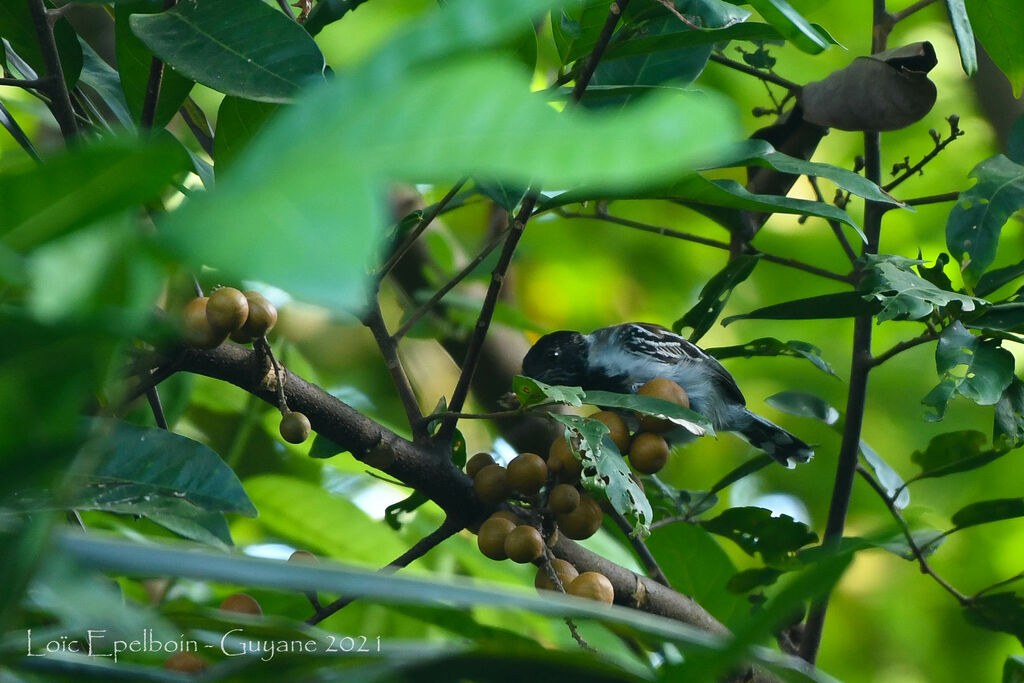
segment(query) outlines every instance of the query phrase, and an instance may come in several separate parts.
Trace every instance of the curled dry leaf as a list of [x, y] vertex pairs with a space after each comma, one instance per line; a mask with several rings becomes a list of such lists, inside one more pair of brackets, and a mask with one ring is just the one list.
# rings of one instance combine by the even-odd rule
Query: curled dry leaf
[[846, 67], [834, 72], [823, 80], [810, 83], [803, 88], [800, 98], [805, 120], [818, 125], [851, 131], [884, 131], [901, 129], [921, 119], [930, 111], [936, 100], [936, 88], [926, 75], [937, 62], [932, 44], [923, 41], [866, 57], [860, 57]]

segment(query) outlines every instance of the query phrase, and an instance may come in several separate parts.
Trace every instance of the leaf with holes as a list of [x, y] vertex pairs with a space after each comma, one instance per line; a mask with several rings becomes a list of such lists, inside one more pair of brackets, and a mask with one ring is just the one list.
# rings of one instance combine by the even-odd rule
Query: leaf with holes
[[957, 320], [940, 334], [936, 351], [936, 367], [941, 379], [940, 384], [922, 400], [924, 404], [933, 408], [934, 414], [928, 418], [934, 420], [941, 419], [948, 403], [957, 393], [981, 405], [995, 405], [1013, 379], [1014, 357], [994, 340], [983, 340], [972, 334]]
[[538, 404], [552, 401], [578, 407], [582, 405], [584, 393], [580, 387], [568, 387], [556, 385], [550, 385], [518, 374], [513, 380], [513, 389], [522, 407], [530, 407]]
[[974, 311], [977, 306], [988, 305], [985, 300], [941, 289], [914, 272], [912, 267], [922, 265], [921, 261], [893, 255], [868, 256], [865, 287], [870, 290], [872, 297], [882, 304], [882, 309], [877, 316], [878, 323], [893, 319], [908, 319], [913, 320], [927, 317], [937, 310], [955, 304], [964, 312]]

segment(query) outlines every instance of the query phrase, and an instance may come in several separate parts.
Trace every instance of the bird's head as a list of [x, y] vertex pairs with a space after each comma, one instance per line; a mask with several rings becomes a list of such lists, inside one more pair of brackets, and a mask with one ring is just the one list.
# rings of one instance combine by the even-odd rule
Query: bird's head
[[537, 341], [523, 359], [523, 374], [534, 379], [550, 384], [573, 386], [581, 386], [586, 378], [588, 344], [585, 335], [574, 331], [557, 331], [544, 336]]

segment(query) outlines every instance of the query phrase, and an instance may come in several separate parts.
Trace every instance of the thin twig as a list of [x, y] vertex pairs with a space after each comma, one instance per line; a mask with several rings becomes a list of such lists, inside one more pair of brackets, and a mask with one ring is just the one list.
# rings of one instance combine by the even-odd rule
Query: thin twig
[[402, 338], [422, 317], [428, 313], [440, 302], [442, 298], [477, 268], [501, 242], [507, 233], [503, 231], [494, 237], [476, 257], [472, 260], [458, 273], [454, 276], [443, 286], [426, 302], [420, 308], [413, 312], [405, 322], [391, 335], [396, 341]]
[[274, 356], [273, 352], [265, 336], [254, 341], [254, 349], [264, 357], [271, 365], [275, 376], [275, 391], [277, 398], [277, 408], [283, 414], [289, 411], [284, 387], [285, 377], [280, 365]]
[[398, 247], [376, 274], [376, 278], [380, 280], [390, 272], [405, 255], [422, 233], [437, 217], [465, 184], [468, 179], [464, 178], [455, 184], [441, 200], [427, 211], [416, 225], [410, 230], [402, 244]]
[[721, 54], [713, 52], [710, 56], [711, 60], [733, 69], [780, 86], [792, 92], [799, 92], [802, 88], [799, 84], [779, 76], [771, 72], [762, 71], [737, 61], [731, 59]]
[[167, 430], [169, 427], [164, 412], [157, 387], [155, 385], [147, 388], [146, 395], [157, 425], [160, 429]]
[[396, 339], [388, 334], [381, 310], [379, 300], [375, 296], [367, 315], [363, 322], [370, 330], [378, 345], [406, 413], [411, 428], [415, 438], [420, 438], [426, 434], [422, 422], [423, 415], [421, 411], [413, 389], [399, 356]]
[[17, 87], [25, 89], [46, 89], [50, 84], [53, 79], [51, 77], [47, 77], [32, 79], [24, 79], [0, 77], [0, 86], [8, 86]]
[[[449, 516], [445, 518], [440, 527], [423, 538], [407, 551], [390, 563], [378, 570], [378, 574], [391, 574], [407, 566], [417, 559], [421, 558], [438, 545], [460, 531], [464, 526], [461, 521]], [[315, 625], [357, 600], [359, 596], [343, 596], [319, 610], [304, 622], [310, 625]]]
[[909, 525], [896, 507], [894, 499], [890, 497], [884, 488], [866, 468], [858, 464], [857, 471], [878, 494], [885, 503], [893, 517], [899, 525], [913, 556], [918, 562], [921, 572], [931, 577], [945, 590], [955, 597], [962, 606], [970, 603], [972, 599], [963, 594], [936, 573], [927, 560], [924, 553], [914, 539]]
[[45, 90], [50, 98], [50, 108], [61, 130], [62, 135], [66, 141], [74, 138], [78, 132], [74, 109], [71, 102], [57, 48], [52, 27], [47, 16], [47, 12], [42, 0], [26, 0], [36, 35], [37, 42], [42, 56], [46, 76], [50, 77], [44, 86], [38, 88]]
[[[842, 229], [840, 223], [834, 219], [826, 219], [844, 252], [852, 264], [857, 264], [858, 257]], [[824, 203], [824, 197], [822, 193], [816, 176], [807, 176], [818, 201]]]
[[671, 584], [653, 555], [642, 539], [635, 533], [632, 527], [622, 514], [613, 508], [609, 508], [605, 510], [627, 538], [651, 578], [668, 588], [672, 588]]
[[595, 45], [588, 57], [577, 80], [572, 93], [572, 101], [579, 102], [589, 83], [612, 36], [622, 14], [627, 8], [629, 0], [616, 0], [609, 5], [609, 12]]
[[[550, 548], [545, 545], [543, 549], [544, 551], [541, 567], [548, 579], [559, 593], [566, 594], [566, 589], [552, 564], [552, 562], [555, 557]], [[577, 626], [571, 618], [567, 617], [564, 620], [573, 638], [582, 649], [592, 652], [596, 652], [596, 649], [585, 640], [580, 633]]]
[[919, 173], [927, 163], [933, 159], [952, 142], [964, 134], [955, 124], [951, 124], [951, 131], [948, 137], [937, 143], [932, 150], [925, 155], [920, 161], [913, 166], [908, 168], [900, 175], [882, 187], [883, 191], [890, 192], [911, 177]]
[[937, 0], [919, 0], [903, 10], [891, 14], [891, 22], [896, 23], [905, 19], [916, 12], [934, 3]]
[[953, 201], [955, 201], [961, 196], [959, 192], [954, 191], [940, 194], [921, 197], [904, 200], [904, 204], [911, 206], [916, 206]]
[[870, 362], [874, 368], [898, 354], [909, 349], [936, 339], [938, 335], [936, 331], [932, 330], [927, 330], [918, 337], [898, 343], [886, 351], [873, 357]]

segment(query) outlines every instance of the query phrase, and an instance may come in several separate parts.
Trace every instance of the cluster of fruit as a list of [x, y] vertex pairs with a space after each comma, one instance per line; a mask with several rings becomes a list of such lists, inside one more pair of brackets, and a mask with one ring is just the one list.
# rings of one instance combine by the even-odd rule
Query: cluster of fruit
[[[199, 349], [213, 349], [229, 338], [236, 342], [246, 344], [264, 338], [277, 322], [278, 314], [273, 304], [256, 291], [242, 292], [234, 287], [218, 287], [207, 297], [196, 297], [189, 301], [183, 309], [181, 322], [183, 338], [189, 346]], [[311, 426], [309, 419], [301, 412], [283, 409], [279, 430], [283, 439], [289, 443], [298, 444], [302, 443], [310, 436]]]
[[[513, 507], [495, 512], [479, 528], [477, 542], [481, 553], [493, 560], [510, 559], [519, 563], [533, 563], [539, 566], [535, 584], [538, 589], [556, 589], [548, 574], [548, 562], [567, 593], [610, 603], [615, 599], [612, 583], [598, 572], [579, 573], [571, 563], [550, 556], [545, 550], [546, 543], [553, 545], [559, 532], [574, 540], [589, 539], [600, 527], [604, 518], [601, 506], [580, 487], [584, 465], [567, 438], [560, 436], [552, 443], [546, 460], [535, 453], [521, 453], [504, 467], [495, 463], [488, 453], [478, 453], [467, 461], [466, 471], [473, 480], [474, 489], [481, 502], [493, 505], [510, 501]], [[665, 466], [671, 449], [661, 434], [674, 426], [672, 422], [645, 414], [636, 415], [639, 427], [632, 437], [623, 416], [611, 411], [601, 411], [590, 416], [608, 426], [610, 438], [636, 471], [643, 474], [654, 474]], [[689, 408], [687, 393], [675, 382], [658, 378], [646, 383], [637, 393], [671, 402]]]

